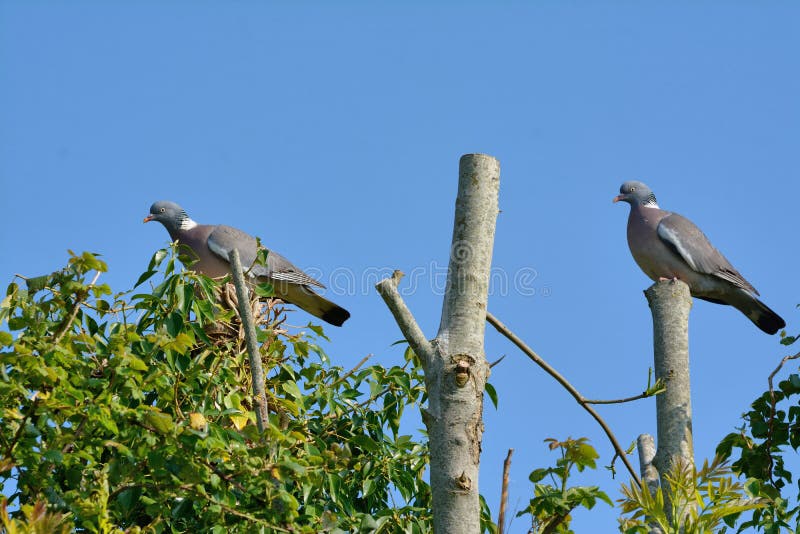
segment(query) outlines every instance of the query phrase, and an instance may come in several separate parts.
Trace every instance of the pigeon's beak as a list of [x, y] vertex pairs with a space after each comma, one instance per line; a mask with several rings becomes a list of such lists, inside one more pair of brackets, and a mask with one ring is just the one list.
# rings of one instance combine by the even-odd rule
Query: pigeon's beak
[[612, 199], [612, 202], [615, 203], [617, 202], [626, 200], [626, 195], [620, 194]]
[[151, 214], [149, 214], [143, 219], [143, 223], [146, 223], [152, 221], [154, 218], [155, 217]]

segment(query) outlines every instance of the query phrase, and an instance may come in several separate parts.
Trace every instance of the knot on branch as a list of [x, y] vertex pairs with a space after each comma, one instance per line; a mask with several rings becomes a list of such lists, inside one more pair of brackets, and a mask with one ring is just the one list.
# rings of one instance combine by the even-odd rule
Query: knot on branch
[[467, 476], [464, 470], [461, 475], [455, 479], [455, 484], [456, 488], [460, 491], [467, 492], [471, 490], [472, 484], [471, 479]]
[[469, 379], [470, 375], [470, 363], [464, 360], [459, 360], [456, 365], [455, 377], [455, 381], [458, 387], [462, 387], [466, 384]]
[[470, 355], [466, 354], [455, 354], [450, 357], [451, 364], [452, 362], [455, 366], [454, 375], [455, 382], [458, 387], [464, 387], [470, 379], [472, 366], [476, 363], [476, 359]]

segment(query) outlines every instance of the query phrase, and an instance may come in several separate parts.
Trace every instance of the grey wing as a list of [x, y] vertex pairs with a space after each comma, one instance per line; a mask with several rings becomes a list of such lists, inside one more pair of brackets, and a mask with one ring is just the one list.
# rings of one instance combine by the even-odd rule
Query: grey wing
[[215, 254], [225, 261], [229, 263], [229, 254], [234, 249], [238, 250], [243, 269], [246, 270], [255, 262], [257, 250], [257, 242], [255, 238], [244, 232], [235, 228], [224, 225], [217, 225], [207, 239], [208, 248]]
[[240, 258], [244, 270], [249, 271], [252, 276], [259, 277], [266, 277], [301, 285], [311, 285], [324, 288], [322, 284], [309, 276], [278, 253], [267, 251], [266, 266], [255, 264], [258, 248], [258, 242], [254, 237], [238, 229], [224, 225], [218, 225], [208, 238], [208, 246], [211, 251], [225, 260], [229, 261], [228, 255], [235, 247], [239, 252]]
[[274, 279], [288, 282], [292, 284], [316, 286], [321, 288], [325, 288], [325, 286], [295, 266], [285, 258], [279, 254], [269, 250], [266, 261], [269, 269], [268, 276]]
[[737, 286], [759, 295], [755, 289], [710, 242], [703, 232], [693, 223], [681, 215], [672, 213], [662, 219], [657, 228], [657, 233], [660, 239], [678, 254], [694, 271], [715, 276], [728, 281]]

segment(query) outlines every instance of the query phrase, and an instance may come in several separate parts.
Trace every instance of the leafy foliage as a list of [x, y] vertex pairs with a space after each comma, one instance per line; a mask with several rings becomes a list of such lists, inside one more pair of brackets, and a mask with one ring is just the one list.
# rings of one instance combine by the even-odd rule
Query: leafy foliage
[[652, 531], [652, 526], [657, 526], [663, 534], [691, 534], [722, 533], [734, 526], [737, 518], [742, 512], [763, 507], [766, 503], [762, 500], [748, 495], [742, 485], [735, 480], [730, 470], [718, 456], [709, 466], [707, 460], [699, 472], [692, 465], [678, 460], [665, 476], [670, 488], [669, 504], [665, 503], [663, 490], [659, 487], [653, 495], [647, 485], [640, 487], [634, 482], [622, 486], [623, 497], [620, 501], [623, 513], [630, 517], [620, 519], [620, 530], [628, 534], [646, 534]]
[[[529, 506], [517, 514], [517, 517], [530, 514], [532, 527], [529, 532], [533, 534], [566, 533], [574, 532], [569, 528], [572, 510], [580, 506], [591, 510], [599, 499], [613, 506], [612, 500], [596, 486], [583, 486], [569, 487], [568, 482], [573, 468], [581, 472], [587, 468], [596, 469], [596, 460], [599, 456], [595, 449], [587, 443], [587, 438], [569, 439], [562, 441], [549, 438], [544, 441], [549, 444], [550, 450], [559, 450], [560, 454], [554, 467], [536, 469], [530, 473], [529, 478], [534, 484], [534, 496], [530, 501]], [[548, 477], [553, 484], [542, 483]]]
[[8, 514], [6, 497], [1, 497], [0, 502], [0, 525], [4, 534], [67, 534], [70, 530], [71, 523], [66, 514], [47, 512], [47, 506], [43, 501], [39, 501], [34, 505], [26, 505], [22, 506], [23, 519], [12, 519]]
[[148, 293], [112, 295], [110, 288], [87, 278], [106, 270], [106, 265], [94, 254], [72, 255], [66, 268], [50, 275], [10, 284], [0, 306], [0, 321], [8, 331], [0, 333], [0, 398], [5, 399], [0, 420], [0, 484], [4, 490], [16, 488], [7, 506], [16, 509], [9, 518], [5, 501], [0, 509], [6, 532], [28, 532], [35, 521], [51, 521], [54, 531], [73, 528], [89, 532], [430, 532], [430, 489], [422, 477], [428, 461], [427, 446], [400, 432], [400, 420], [406, 407], [425, 401], [422, 375], [409, 350], [404, 365], [387, 368], [378, 365], [348, 371], [330, 364], [318, 341], [325, 333], [313, 324], [299, 330], [284, 327], [279, 308], [261, 310], [258, 334], [268, 378], [269, 428], [260, 436], [255, 425], [246, 354], [235, 310], [223, 305], [231, 291], [209, 279], [175, 271], [175, 253], [158, 251], [137, 285], [163, 272], [163, 280]]
[[[790, 448], [797, 451], [800, 444], [800, 375], [793, 372], [785, 379], [780, 381], [775, 389], [771, 387], [752, 403], [751, 408], [744, 416], [745, 424], [736, 432], [727, 435], [718, 446], [717, 454], [727, 458], [736, 455], [732, 467], [735, 472], [747, 477], [747, 488], [754, 495], [764, 498], [769, 506], [755, 510], [751, 519], [741, 526], [752, 527], [767, 533], [776, 534], [785, 530], [798, 531], [800, 527], [800, 506], [790, 504], [792, 500], [797, 500], [798, 496], [785, 495], [785, 491], [792, 485], [792, 473], [785, 467], [784, 452]], [[793, 344], [798, 338], [786, 335], [781, 342], [785, 345]], [[784, 359], [776, 373], [786, 361], [800, 357], [800, 354]]]

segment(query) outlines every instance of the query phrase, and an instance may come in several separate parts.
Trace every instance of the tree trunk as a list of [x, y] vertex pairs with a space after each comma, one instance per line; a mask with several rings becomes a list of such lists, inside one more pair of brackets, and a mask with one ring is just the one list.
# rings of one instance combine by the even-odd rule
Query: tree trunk
[[422, 415], [428, 431], [431, 460], [430, 476], [433, 500], [434, 532], [447, 534], [476, 533], [480, 531], [480, 511], [478, 485], [478, 475], [483, 427], [482, 414], [484, 386], [490, 370], [484, 354], [484, 334], [490, 270], [498, 205], [499, 179], [499, 162], [492, 157], [480, 154], [468, 154], [460, 159], [459, 181], [449, 267], [440, 327], [435, 339], [428, 343], [397, 291], [398, 276], [382, 280], [376, 287], [390, 309], [408, 342], [421, 359], [425, 374], [428, 404]]
[[693, 453], [688, 336], [688, 319], [692, 301], [688, 286], [681, 280], [657, 282], [645, 291], [646, 296], [652, 312], [654, 329], [654, 356], [655, 378], [664, 380], [667, 390], [656, 397], [657, 421], [657, 450], [652, 462], [659, 473], [665, 497], [669, 498], [669, 487], [664, 476], [679, 458], [686, 465], [694, 465]]

